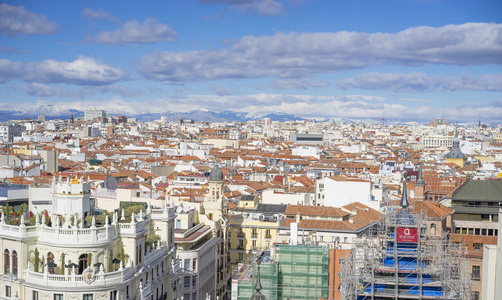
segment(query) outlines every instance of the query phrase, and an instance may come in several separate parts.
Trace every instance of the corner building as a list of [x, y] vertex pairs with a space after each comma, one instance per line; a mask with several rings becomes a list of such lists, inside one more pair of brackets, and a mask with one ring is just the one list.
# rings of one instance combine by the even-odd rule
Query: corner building
[[[3, 254], [0, 258], [1, 269], [0, 290], [0, 299], [51, 300], [120, 300], [133, 299], [142, 300], [179, 299], [181, 290], [180, 279], [181, 269], [175, 258], [177, 253], [174, 244], [174, 225], [175, 213], [173, 209], [167, 206], [159, 209], [148, 208], [138, 214], [127, 217], [116, 212], [111, 217], [107, 216], [102, 225], [97, 224], [94, 216], [90, 222], [85, 222], [79, 211], [64, 215], [51, 215], [51, 212], [36, 214], [30, 221], [21, 216], [19, 225], [14, 225], [12, 220], [2, 214], [0, 221], [0, 242]], [[72, 185], [84, 185], [82, 178], [66, 182], [58, 180], [57, 185], [68, 185], [65, 190], [72, 191]], [[64, 204], [56, 202], [67, 200], [68, 194], [63, 199], [52, 194], [52, 201], [59, 206]], [[151, 242], [154, 235], [161, 237]], [[80, 197], [86, 198], [83, 190]], [[78, 194], [71, 194], [75, 199]]]

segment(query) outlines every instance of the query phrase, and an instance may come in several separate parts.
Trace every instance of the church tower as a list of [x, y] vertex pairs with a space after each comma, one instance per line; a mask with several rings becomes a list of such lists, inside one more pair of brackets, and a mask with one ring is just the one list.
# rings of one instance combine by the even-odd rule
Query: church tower
[[460, 147], [460, 140], [458, 137], [458, 132], [459, 131], [455, 130], [455, 136], [453, 140], [453, 146], [448, 154], [446, 154], [444, 158], [445, 158], [446, 163], [453, 163], [461, 167], [463, 167], [467, 161], [467, 157], [461, 152]]
[[212, 227], [215, 237], [218, 237], [220, 241], [217, 246], [216, 261], [216, 285], [215, 289], [217, 298], [222, 299], [226, 299], [228, 287], [228, 283], [231, 273], [227, 266], [228, 262], [227, 258], [228, 254], [229, 231], [228, 220], [228, 202], [224, 194], [224, 182], [225, 184], [223, 173], [219, 166], [215, 165], [212, 169], [208, 181], [208, 193], [207, 193], [203, 204], [204, 214], [207, 219], [206, 225], [210, 225]]
[[225, 183], [222, 171], [218, 165], [217, 165], [212, 168], [208, 181], [208, 192], [204, 200], [204, 208], [206, 216], [211, 220], [217, 221], [222, 219], [222, 217], [226, 219], [227, 215], [228, 203], [224, 196], [224, 183]]
[[415, 200], [420, 201], [426, 200], [425, 199], [425, 188], [426, 184], [423, 179], [422, 168], [422, 164], [419, 164], [419, 168], [417, 181], [415, 183], [414, 193], [415, 195]]

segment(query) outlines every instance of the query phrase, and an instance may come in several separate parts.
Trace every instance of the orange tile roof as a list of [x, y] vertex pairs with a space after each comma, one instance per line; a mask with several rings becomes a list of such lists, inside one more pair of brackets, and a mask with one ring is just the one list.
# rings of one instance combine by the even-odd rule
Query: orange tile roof
[[339, 208], [323, 206], [318, 206], [296, 205], [288, 205], [284, 215], [296, 215], [298, 212], [302, 216], [308, 216], [341, 217], [345, 216], [348, 214]]

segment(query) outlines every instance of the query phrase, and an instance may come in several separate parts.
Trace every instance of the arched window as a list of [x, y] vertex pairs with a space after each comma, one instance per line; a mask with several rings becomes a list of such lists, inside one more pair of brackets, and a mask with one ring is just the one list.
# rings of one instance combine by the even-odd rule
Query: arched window
[[10, 254], [9, 250], [5, 249], [4, 252], [4, 274], [10, 273]]
[[436, 235], [436, 224], [434, 223], [433, 222], [430, 226], [430, 234], [432, 235]]
[[88, 265], [87, 264], [87, 254], [82, 254], [79, 258], [79, 274], [83, 274], [81, 273], [86, 269]]
[[13, 274], [17, 276], [18, 268], [18, 263], [17, 252], [14, 250], [12, 253], [12, 262]]
[[47, 255], [47, 261], [48, 269], [50, 274], [54, 274], [54, 256], [52, 252], [49, 252]]

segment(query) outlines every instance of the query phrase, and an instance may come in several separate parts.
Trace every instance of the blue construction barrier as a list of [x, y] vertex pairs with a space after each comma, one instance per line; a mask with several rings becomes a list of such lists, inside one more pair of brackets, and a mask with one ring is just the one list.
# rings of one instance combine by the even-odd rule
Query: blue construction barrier
[[[435, 297], [443, 297], [444, 294], [442, 288], [440, 287], [422, 287], [422, 296]], [[419, 293], [419, 287], [415, 287], [417, 286], [413, 287], [412, 286], [409, 290], [409, 293], [413, 295], [418, 295]]]
[[[401, 257], [399, 258], [398, 259], [398, 268], [402, 270], [416, 270], [418, 266], [418, 262], [416, 258], [410, 257]], [[389, 267], [394, 267], [394, 259], [392, 258], [387, 258], [383, 260], [383, 262], [384, 266]], [[421, 264], [422, 268], [424, 266], [422, 262]]]
[[[384, 290], [386, 286], [385, 284], [375, 284], [374, 287], [375, 291], [384, 291]], [[364, 292], [371, 293], [372, 291], [372, 287], [370, 286], [364, 290], [366, 291]]]

